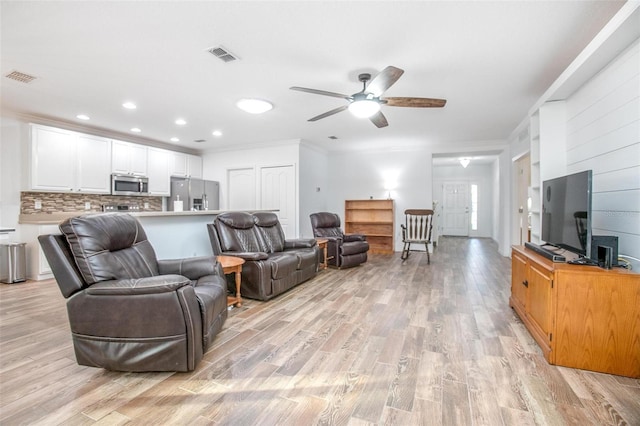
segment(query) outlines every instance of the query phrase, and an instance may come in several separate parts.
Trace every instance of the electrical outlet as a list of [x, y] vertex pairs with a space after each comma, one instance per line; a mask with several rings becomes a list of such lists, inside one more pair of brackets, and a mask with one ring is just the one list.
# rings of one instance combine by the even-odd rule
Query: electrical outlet
[[84, 208], [86, 209], [84, 210], [90, 210], [91, 208], [91, 203], [89, 202], [85, 202]]
[[144, 204], [144, 209], [149, 209], [149, 204], [150, 203], [146, 202]]
[[41, 200], [35, 200], [35, 204], [34, 207], [36, 210], [40, 210], [42, 207], [42, 205]]

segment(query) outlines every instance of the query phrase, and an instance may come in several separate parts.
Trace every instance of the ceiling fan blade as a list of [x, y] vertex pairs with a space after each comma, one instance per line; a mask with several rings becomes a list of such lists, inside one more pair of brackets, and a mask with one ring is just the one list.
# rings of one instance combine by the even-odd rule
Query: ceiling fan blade
[[373, 78], [366, 88], [366, 93], [372, 93], [376, 97], [380, 96], [389, 88], [401, 77], [404, 72], [403, 70], [392, 66], [388, 66], [382, 71]]
[[378, 112], [370, 117], [369, 118], [374, 125], [379, 128], [380, 128], [388, 126], [388, 123], [386, 117], [381, 113], [383, 112], [378, 111]]
[[308, 120], [309, 122], [313, 122], [322, 119], [340, 112], [345, 110], [348, 108], [348, 104], [347, 104], [324, 113], [314, 117]]
[[439, 108], [444, 107], [447, 101], [443, 99], [426, 98], [406, 97], [388, 97], [381, 100], [385, 101], [387, 106], [402, 107], [407, 107], [430, 108]]
[[294, 90], [309, 93], [327, 96], [335, 97], [349, 100], [350, 98], [348, 95], [332, 92], [314, 89], [294, 86], [295, 87], [290, 87], [291, 90]]

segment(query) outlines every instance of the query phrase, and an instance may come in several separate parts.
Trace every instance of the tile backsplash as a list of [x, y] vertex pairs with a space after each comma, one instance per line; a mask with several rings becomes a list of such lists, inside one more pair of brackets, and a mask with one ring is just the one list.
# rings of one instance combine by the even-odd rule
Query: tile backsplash
[[[149, 211], [162, 211], [162, 197], [117, 196], [109, 195], [65, 193], [33, 192], [21, 192], [21, 213], [26, 215], [33, 214], [71, 212], [101, 212], [103, 204], [132, 205], [138, 206], [140, 212]], [[40, 208], [36, 209], [36, 203], [39, 203]], [[86, 209], [87, 202], [90, 208]], [[148, 207], [144, 206], [146, 202]]]

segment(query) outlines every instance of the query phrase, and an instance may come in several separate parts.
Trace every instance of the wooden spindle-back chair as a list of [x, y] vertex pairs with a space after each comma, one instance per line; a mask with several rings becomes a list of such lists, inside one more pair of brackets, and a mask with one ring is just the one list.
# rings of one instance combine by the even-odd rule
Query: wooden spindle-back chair
[[401, 226], [404, 246], [401, 257], [404, 261], [408, 258], [412, 242], [413, 243], [425, 244], [428, 262], [430, 264], [429, 248], [428, 246], [431, 241], [432, 224], [434, 212], [430, 209], [407, 209], [405, 212], [405, 224]]

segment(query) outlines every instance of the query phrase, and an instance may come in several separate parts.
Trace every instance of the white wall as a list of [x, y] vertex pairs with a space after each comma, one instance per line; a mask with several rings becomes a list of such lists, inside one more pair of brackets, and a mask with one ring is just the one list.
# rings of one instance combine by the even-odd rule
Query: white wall
[[300, 146], [299, 171], [299, 216], [300, 220], [299, 235], [302, 238], [312, 238], [313, 234], [310, 221], [310, 214], [327, 210], [327, 199], [330, 195], [328, 184], [328, 153], [303, 142]]
[[6, 117], [0, 117], [1, 128], [0, 141], [0, 227], [15, 228], [17, 232], [7, 235], [0, 235], [0, 239], [20, 241], [20, 228], [18, 221], [20, 210], [20, 195], [23, 179], [27, 176], [24, 167], [28, 146], [29, 146], [25, 137], [26, 125], [16, 120]]
[[[264, 167], [284, 165], [294, 165], [296, 171], [296, 190], [299, 190], [299, 153], [300, 139], [277, 142], [264, 147], [254, 146], [248, 148], [236, 150], [210, 151], [202, 154], [203, 162], [203, 178], [220, 182], [220, 210], [228, 209], [228, 182], [227, 173], [229, 169], [248, 168], [254, 168], [256, 180], [255, 184], [256, 206], [260, 210], [260, 168]], [[296, 234], [300, 232], [300, 211], [299, 198], [297, 196]], [[298, 235], [288, 237], [293, 238]]]
[[402, 244], [400, 223], [404, 223], [404, 210], [410, 208], [432, 208], [432, 152], [427, 149], [407, 149], [403, 150], [344, 152], [330, 152], [327, 175], [328, 181], [327, 210], [339, 214], [344, 225], [344, 201], [351, 199], [387, 199], [389, 190], [385, 186], [392, 185], [391, 196], [394, 200], [395, 218], [395, 230], [394, 239], [395, 251], [401, 251]]
[[604, 69], [568, 98], [566, 104], [567, 126], [567, 148], [566, 153], [567, 173], [573, 173], [589, 169], [593, 170], [592, 227], [593, 235], [615, 235], [619, 237], [619, 253], [640, 258], [640, 41], [636, 41]]
[[[478, 185], [478, 228], [476, 232], [469, 228], [469, 236], [474, 237], [492, 237], [493, 229], [493, 216], [492, 212], [494, 204], [493, 167], [491, 164], [471, 164], [464, 169], [461, 165], [451, 166], [433, 166], [433, 198], [437, 200], [442, 200], [442, 186], [445, 182], [450, 181], [466, 182]], [[436, 224], [440, 229], [438, 234], [442, 235], [441, 224]]]
[[511, 251], [511, 223], [513, 216], [511, 213], [515, 207], [514, 198], [510, 197], [511, 192], [511, 188], [516, 186], [512, 184], [512, 162], [508, 150], [504, 150], [500, 155], [498, 159], [499, 164], [498, 168], [499, 192], [500, 201], [498, 234], [497, 239], [499, 252], [504, 256], [509, 256]]

